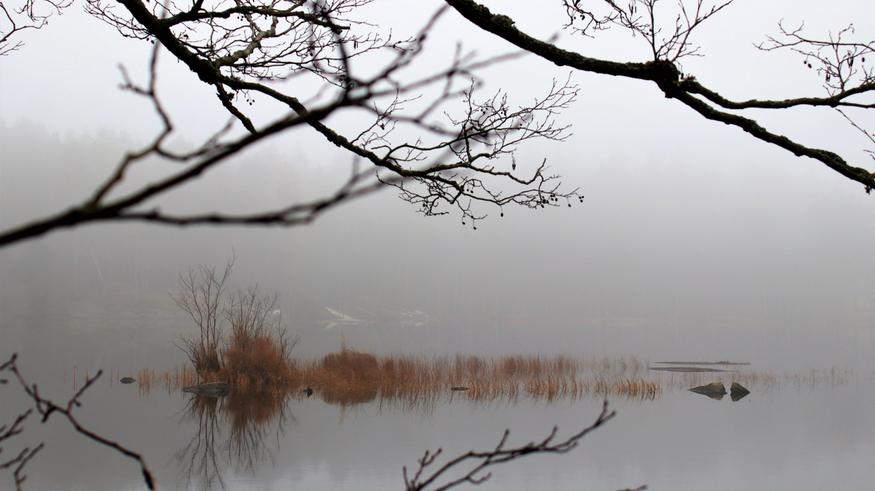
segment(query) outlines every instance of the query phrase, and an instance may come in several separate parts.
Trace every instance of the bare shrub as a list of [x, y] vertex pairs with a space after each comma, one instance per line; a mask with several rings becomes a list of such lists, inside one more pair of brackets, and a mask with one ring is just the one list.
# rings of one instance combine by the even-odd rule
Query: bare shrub
[[297, 343], [297, 338], [290, 338], [282, 326], [280, 313], [275, 310], [277, 296], [261, 295], [256, 286], [244, 291], [238, 291], [230, 297], [224, 310], [224, 316], [230, 326], [230, 337], [223, 353], [224, 371], [230, 380], [253, 387], [278, 384], [294, 378], [291, 351]]
[[223, 272], [219, 273], [215, 268], [202, 266], [197, 269], [189, 269], [186, 275], [180, 275], [179, 280], [180, 291], [172, 297], [176, 304], [187, 313], [197, 326], [199, 330], [198, 336], [183, 336], [179, 347], [185, 352], [199, 376], [220, 372], [222, 368], [222, 359], [220, 351], [223, 334], [220, 315], [222, 311], [223, 294], [236, 258], [233, 257], [227, 261]]
[[277, 296], [260, 294], [257, 286], [227, 294], [226, 288], [235, 260], [234, 256], [227, 262], [221, 274], [214, 268], [203, 266], [196, 270], [191, 269], [179, 279], [180, 293], [173, 296], [176, 303], [187, 312], [198, 327], [198, 335], [183, 337], [180, 347], [187, 355], [200, 380], [211, 379], [225, 380], [241, 389], [258, 391], [282, 383], [288, 383], [296, 378], [296, 369], [290, 354], [298, 340], [289, 336], [282, 326], [281, 317], [276, 307]]

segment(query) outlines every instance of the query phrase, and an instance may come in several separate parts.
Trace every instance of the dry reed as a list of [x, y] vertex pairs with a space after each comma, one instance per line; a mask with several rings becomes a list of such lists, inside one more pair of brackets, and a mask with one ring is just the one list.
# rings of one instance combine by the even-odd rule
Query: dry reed
[[[238, 351], [229, 348], [223, 370], [199, 375], [189, 366], [162, 373], [144, 370], [136, 375], [142, 391], [149, 392], [157, 383], [171, 391], [203, 381], [225, 381], [232, 385], [232, 394], [264, 394], [265, 402], [261, 407], [279, 407], [278, 400], [290, 396], [303, 397], [315, 394], [327, 403], [346, 406], [374, 401], [381, 407], [408, 409], [434, 408], [439, 403], [462, 400], [480, 404], [494, 402], [514, 403], [523, 399], [548, 402], [595, 397], [624, 398], [643, 401], [656, 399], [665, 391], [679, 391], [716, 381], [728, 385], [734, 382], [763, 391], [785, 386], [839, 385], [850, 379], [848, 372], [835, 369], [781, 375], [744, 368], [737, 371], [698, 373], [647, 371], [648, 364], [631, 357], [617, 358], [582, 359], [565, 356], [514, 355], [493, 358], [468, 355], [425, 357], [398, 355], [379, 356], [346, 348], [314, 360], [281, 359], [276, 347], [257, 338], [248, 342], [252, 349]], [[256, 365], [256, 358], [264, 361]]]

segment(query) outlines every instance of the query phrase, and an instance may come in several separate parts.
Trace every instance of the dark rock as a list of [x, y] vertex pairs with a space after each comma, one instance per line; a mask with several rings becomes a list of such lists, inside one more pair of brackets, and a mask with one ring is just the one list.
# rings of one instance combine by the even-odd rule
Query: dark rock
[[210, 383], [205, 383], [182, 388], [183, 392], [191, 393], [203, 396], [212, 397], [220, 397], [228, 394], [230, 390], [230, 384], [223, 382], [214, 382]]
[[455, 386], [451, 387], [452, 392], [453, 391], [465, 391], [469, 390], [469, 388], [464, 386]]
[[747, 388], [736, 382], [732, 382], [730, 389], [730, 396], [733, 401], [737, 401], [745, 397], [751, 393]]
[[701, 394], [713, 399], [718, 400], [722, 399], [727, 392], [724, 385], [720, 382], [713, 382], [706, 385], [696, 387], [689, 389], [691, 391], [695, 393]]
[[311, 397], [314, 392], [314, 391], [311, 387], [307, 386], [303, 391], [303, 392], [306, 396], [307, 397]]
[[130, 377], [124, 377], [120, 379], [120, 382], [123, 384], [130, 384], [135, 382], [136, 381], [134, 378]]

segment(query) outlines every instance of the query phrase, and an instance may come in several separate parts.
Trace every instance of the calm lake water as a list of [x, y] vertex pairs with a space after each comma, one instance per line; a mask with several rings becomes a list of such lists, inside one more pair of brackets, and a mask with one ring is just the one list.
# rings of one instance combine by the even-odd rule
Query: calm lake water
[[[426, 449], [443, 448], [445, 457], [494, 447], [505, 429], [511, 429], [511, 445], [541, 439], [557, 424], [561, 437], [589, 425], [597, 416], [603, 399], [474, 403], [462, 396], [430, 407], [411, 410], [375, 402], [343, 406], [325, 403], [318, 397], [292, 397], [281, 404], [193, 403], [190, 395], [157, 387], [145, 394], [135, 385], [111, 384], [108, 370], [122, 370], [121, 376], [143, 368], [170, 368], [183, 358], [170, 342], [190, 326], [185, 318], [162, 303], [153, 308], [141, 301], [139, 307], [117, 306], [118, 314], [104, 309], [52, 311], [37, 303], [28, 315], [15, 315], [9, 306], [0, 316], [0, 326], [10, 342], [0, 345], [0, 359], [19, 351], [24, 374], [48, 396], [60, 401], [72, 393], [70, 368], [77, 365], [80, 372], [107, 369], [103, 379], [87, 392], [77, 413], [84, 425], [142, 453], [163, 490], [214, 489], [245, 490], [403, 490], [402, 465], [413, 466]], [[844, 349], [813, 360], [791, 349], [800, 337], [769, 337], [769, 344], [753, 342], [762, 338], [738, 329], [726, 335], [753, 349], [739, 360], [754, 362], [750, 369], [780, 375], [777, 384], [750, 384], [751, 394], [740, 401], [710, 399], [675, 383], [653, 400], [610, 399], [618, 417], [582, 440], [579, 447], [564, 455], [538, 455], [493, 469], [494, 476], [478, 490], [618, 490], [647, 484], [649, 490], [778, 490], [875, 489], [875, 381], [871, 361], [862, 354], [873, 346], [871, 330], [836, 330], [831, 343]], [[144, 490], [137, 464], [76, 434], [65, 421], [54, 418], [44, 426], [31, 419], [25, 433], [4, 449], [3, 457], [17, 451], [24, 444], [44, 441], [47, 447], [29, 464], [26, 490]], [[834, 367], [849, 370], [841, 382], [796, 383], [780, 376], [786, 373], [806, 375], [810, 369]], [[310, 358], [337, 348], [337, 335], [318, 327], [312, 329], [329, 339], [305, 335], [301, 344]], [[0, 425], [27, 406], [15, 388], [0, 386]], [[597, 342], [606, 329], [594, 327], [579, 334], [586, 359], [617, 355]], [[415, 346], [429, 346], [417, 331], [397, 331], [377, 339], [390, 352], [407, 352], [405, 346], [388, 344], [395, 338]], [[687, 356], [714, 359], [727, 351], [706, 352], [677, 338], [669, 344], [686, 349]], [[636, 355], [656, 361], [670, 355], [647, 350], [650, 340], [643, 329]], [[9, 474], [0, 474], [0, 490], [12, 486]], [[350, 332], [349, 339], [358, 347], [368, 341]], [[452, 332], [450, 323], [423, 331]]]
[[[84, 424], [143, 453], [158, 480], [159, 489], [239, 489], [243, 490], [304, 489], [403, 489], [402, 465], [412, 466], [425, 449], [443, 448], [445, 456], [494, 447], [505, 428], [511, 428], [511, 444], [542, 438], [557, 424], [563, 436], [593, 422], [600, 409], [601, 399], [475, 403], [461, 398], [431, 407], [407, 410], [374, 402], [341, 407], [314, 398], [294, 397], [281, 404], [236, 404], [231, 400], [196, 400], [186, 394], [155, 389], [145, 395], [135, 385], [122, 385], [104, 380], [89, 391], [79, 413]], [[617, 490], [647, 484], [650, 490], [752, 489], [777, 490], [873, 489], [872, 461], [875, 456], [875, 400], [872, 376], [855, 374], [843, 383], [795, 384], [787, 382], [771, 387], [751, 387], [752, 393], [741, 401], [717, 400], [682, 390], [668, 390], [652, 401], [610, 400], [619, 416], [583, 440], [578, 448], [565, 455], [540, 455], [495, 468], [493, 478], [479, 489]], [[74, 434], [60, 419], [26, 433], [29, 442], [44, 438], [48, 446], [28, 468], [27, 490], [145, 490], [135, 463]], [[3, 421], [15, 405], [4, 394]]]

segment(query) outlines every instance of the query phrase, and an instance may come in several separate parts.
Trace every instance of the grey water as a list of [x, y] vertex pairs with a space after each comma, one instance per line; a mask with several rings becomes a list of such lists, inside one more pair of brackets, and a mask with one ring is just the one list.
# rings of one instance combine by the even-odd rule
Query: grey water
[[[370, 403], [343, 407], [308, 398], [290, 398], [278, 412], [260, 420], [240, 421], [241, 415], [220, 407], [215, 412], [193, 410], [188, 395], [155, 390], [142, 395], [135, 385], [101, 383], [89, 390], [79, 413], [84, 424], [142, 453], [157, 478], [160, 489], [403, 489], [402, 466], [414, 466], [424, 450], [441, 448], [447, 458], [471, 449], [486, 450], [495, 446], [504, 429], [511, 429], [511, 445], [542, 439], [555, 424], [564, 436], [594, 421], [602, 402], [595, 398], [576, 401], [497, 403], [485, 405], [461, 401], [440, 405], [429, 411], [409, 411]], [[565, 455], [539, 455], [493, 469], [493, 476], [481, 489], [624, 489], [647, 484], [649, 489], [728, 489], [813, 490], [834, 489], [837, 483], [850, 489], [870, 489], [873, 483], [871, 464], [875, 450], [872, 381], [856, 379], [840, 385], [757, 390], [738, 402], [711, 399], [686, 391], [669, 392], [652, 401], [611, 400], [619, 416], [581, 441], [580, 446]], [[27, 434], [27, 440], [43, 439], [48, 446], [28, 468], [27, 490], [100, 490], [145, 489], [136, 464], [110, 450], [88, 442], [60, 422]], [[11, 409], [4, 401], [3, 413]]]
[[[4, 332], [18, 334], [3, 348], [20, 352], [22, 372], [48, 396], [60, 401], [73, 394], [73, 366], [80, 377], [104, 368], [106, 374], [86, 392], [76, 413], [85, 426], [141, 453], [157, 479], [159, 489], [188, 490], [226, 489], [233, 490], [298, 489], [378, 490], [403, 489], [402, 466], [414, 467], [424, 451], [441, 448], [446, 459], [470, 450], [493, 449], [505, 429], [511, 429], [510, 445], [543, 439], [556, 424], [561, 438], [592, 424], [601, 407], [602, 398], [477, 402], [460, 398], [415, 410], [373, 402], [339, 405], [297, 395], [275, 404], [236, 404], [230, 399], [201, 399], [156, 385], [150, 389], [118, 383], [117, 378], [143, 368], [168, 368], [185, 361], [167, 334], [186, 321], [162, 299], [151, 306], [142, 299], [135, 305], [103, 305], [93, 314], [81, 304], [77, 313], [3, 316]], [[536, 455], [492, 469], [493, 475], [480, 489], [620, 490], [646, 485], [652, 490], [744, 489], [783, 490], [868, 489], [874, 484], [871, 466], [875, 452], [875, 397], [873, 372], [857, 367], [845, 372], [840, 360], [829, 360], [831, 367], [848, 374], [839, 380], [814, 383], [779, 377], [777, 382], [751, 383], [751, 394], [735, 403], [727, 396], [717, 401], [670, 384], [653, 400], [608, 399], [617, 417], [582, 440], [578, 448], [564, 455]], [[135, 462], [77, 435], [64, 420], [54, 418], [44, 425], [30, 419], [26, 432], [4, 448], [4, 453], [42, 441], [46, 446], [28, 466], [25, 490], [135, 490], [146, 489]], [[12, 385], [1, 386], [0, 422], [7, 422], [29, 404]], [[751, 368], [773, 373], [808, 374], [819, 360], [803, 360], [782, 367], [755, 359]], [[427, 338], [427, 330], [382, 326], [387, 332], [378, 337], [390, 353], [402, 351], [389, 343], [393, 330], [404, 329], [405, 336]], [[370, 334], [348, 332], [348, 343], [367, 346]], [[335, 335], [322, 330], [306, 339]], [[651, 372], [662, 378], [679, 376], [668, 372]], [[329, 338], [325, 345], [336, 347], [337, 341]]]

